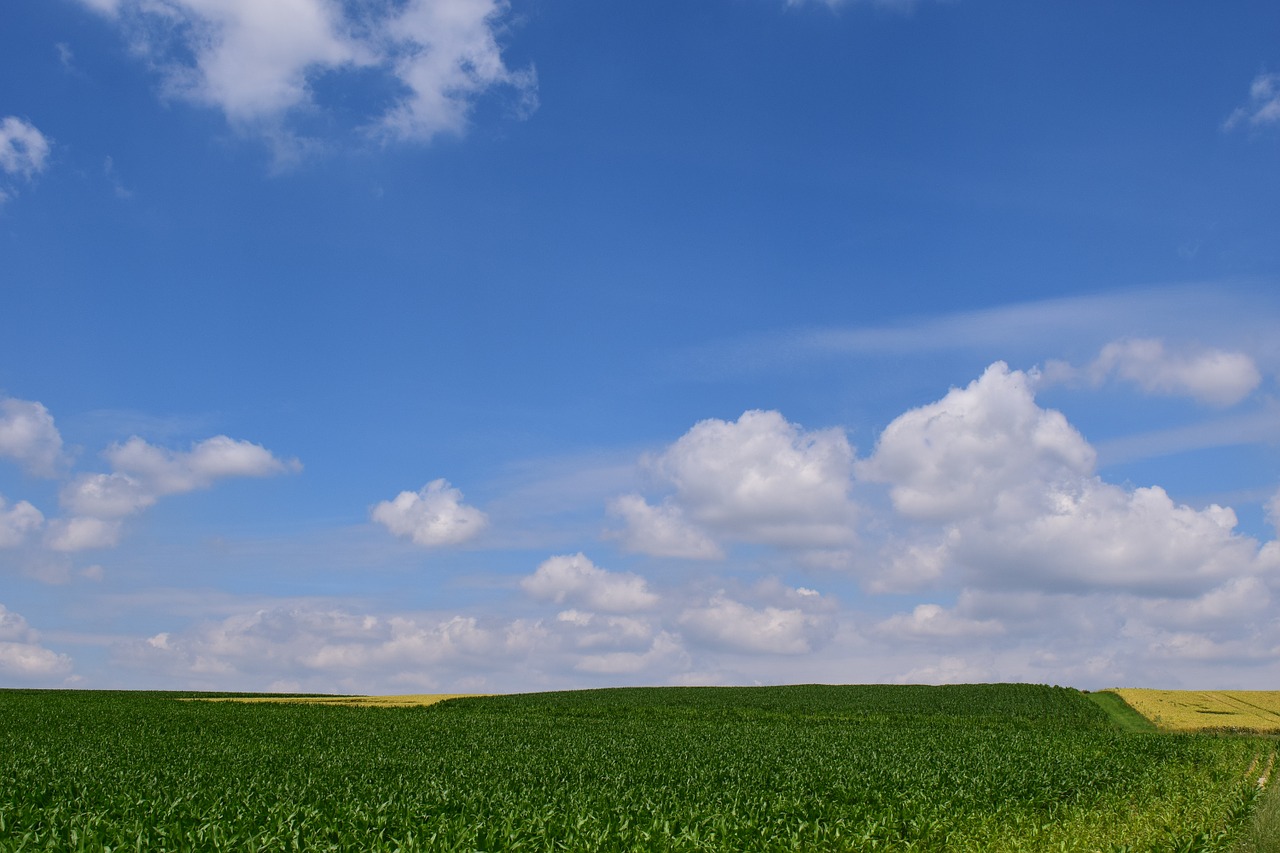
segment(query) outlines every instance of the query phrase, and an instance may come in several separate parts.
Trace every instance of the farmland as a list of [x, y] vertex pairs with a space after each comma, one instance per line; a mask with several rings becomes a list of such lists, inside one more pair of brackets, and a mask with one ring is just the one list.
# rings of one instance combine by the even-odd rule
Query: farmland
[[1208, 729], [1222, 729], [1268, 733], [1280, 733], [1280, 691], [1172, 691], [1145, 689], [1118, 689], [1113, 691], [1145, 717], [1153, 721], [1159, 728], [1170, 731], [1200, 731]]
[[398, 695], [366, 696], [362, 695], [250, 696], [220, 696], [191, 698], [183, 701], [226, 702], [246, 703], [339, 705], [353, 707], [417, 707], [426, 706], [450, 699], [468, 698], [478, 694], [406, 694]]
[[1261, 795], [1255, 769], [1271, 759], [1274, 739], [1124, 732], [1096, 705], [1075, 690], [1027, 685], [978, 685], [946, 687], [831, 686], [627, 689], [463, 698], [417, 707], [174, 701], [194, 694], [0, 690], [0, 849], [477, 850], [1228, 850]]

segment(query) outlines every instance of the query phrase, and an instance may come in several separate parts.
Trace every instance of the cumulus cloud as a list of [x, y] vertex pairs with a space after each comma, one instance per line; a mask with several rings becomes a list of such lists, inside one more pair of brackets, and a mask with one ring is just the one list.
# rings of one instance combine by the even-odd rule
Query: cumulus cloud
[[653, 639], [656, 631], [655, 624], [650, 619], [631, 615], [600, 614], [571, 608], [557, 614], [556, 623], [565, 630], [575, 648], [588, 650], [611, 649], [638, 649], [648, 646]]
[[40, 680], [71, 675], [72, 662], [69, 657], [46, 648], [39, 644], [39, 636], [21, 615], [7, 609], [4, 605], [0, 603], [0, 675], [23, 680]]
[[239, 613], [180, 633], [163, 632], [116, 649], [120, 662], [160, 668], [195, 683], [222, 684], [250, 684], [277, 680], [284, 675], [318, 675], [321, 682], [351, 685], [370, 672], [420, 676], [442, 665], [464, 665], [503, 656], [515, 657], [527, 652], [538, 632], [521, 621], [498, 627], [484, 627], [474, 617], [448, 616], [437, 618], [384, 617], [310, 606], [278, 606]]
[[925, 603], [916, 606], [910, 614], [898, 614], [880, 623], [876, 628], [877, 633], [894, 640], [938, 641], [961, 638], [990, 637], [1004, 633], [1004, 627], [994, 619], [978, 620], [966, 618], [937, 604]]
[[54, 519], [48, 523], [45, 540], [48, 547], [55, 551], [68, 552], [114, 547], [118, 544], [122, 526], [120, 520], [89, 517], [73, 517], [64, 519]]
[[443, 479], [436, 479], [417, 492], [403, 491], [393, 500], [380, 502], [371, 511], [371, 518], [397, 536], [406, 537], [422, 547], [436, 547], [460, 544], [475, 537], [487, 526], [488, 518], [482, 511], [463, 503], [463, 494]]
[[154, 505], [160, 494], [149, 489], [140, 481], [125, 474], [117, 473], [109, 474], [98, 473], [83, 475], [75, 479], [62, 490], [61, 504], [73, 513], [104, 519], [116, 519], [130, 515]]
[[366, 118], [366, 130], [397, 139], [427, 140], [440, 133], [461, 133], [477, 97], [500, 87], [513, 91], [522, 110], [533, 109], [537, 82], [532, 69], [512, 70], [504, 62], [498, 36], [509, 8], [503, 0], [414, 0], [370, 3], [353, 0], [281, 0], [267, 4], [256, 0], [81, 0], [123, 27], [135, 48], [163, 75], [166, 94], [217, 108], [237, 127], [262, 131], [287, 148], [290, 135], [285, 128], [289, 119], [325, 107], [317, 85], [323, 78], [380, 78], [394, 94]]
[[[904, 564], [908, 575], [936, 578], [954, 569], [970, 584], [1068, 592], [1104, 589], [1153, 596], [1193, 597], [1231, 578], [1272, 572], [1280, 567], [1280, 550], [1236, 533], [1237, 518], [1231, 509], [1214, 505], [1199, 509], [1176, 503], [1161, 487], [1129, 488], [1106, 483], [1093, 473], [1094, 450], [1059, 412], [1041, 408], [1035, 403], [1030, 377], [999, 362], [964, 389], [953, 389], [940, 401], [905, 413], [884, 429], [873, 455], [859, 466], [865, 478], [887, 484], [894, 509], [907, 519], [938, 524], [932, 545]], [[892, 587], [895, 580], [892, 565], [880, 582]]]
[[118, 664], [164, 674], [166, 682], [209, 688], [246, 689], [287, 682], [297, 689], [343, 690], [353, 692], [436, 691], [533, 689], [565, 686], [566, 680], [585, 675], [592, 684], [618, 676], [662, 678], [687, 668], [688, 658], [676, 636], [637, 617], [564, 611], [553, 622], [523, 619], [496, 622], [462, 614], [372, 615], [304, 603], [254, 609], [179, 631], [167, 631], [115, 647]]
[[1040, 408], [1035, 402], [1028, 376], [998, 361], [965, 389], [952, 389], [941, 401], [908, 411], [891, 422], [882, 433], [872, 456], [858, 465], [860, 475], [869, 481], [887, 483], [895, 510], [911, 519], [938, 521], [1011, 512], [1042, 498], [1043, 484], [1071, 482], [1092, 473], [1096, 453], [1060, 412]]
[[1175, 503], [1160, 486], [1128, 489], [1090, 478], [1064, 487], [1044, 489], [1043, 498], [1052, 505], [1026, 518], [992, 518], [982, 525], [959, 526], [953, 553], [977, 581], [1069, 591], [1092, 589], [1126, 590], [1148, 595], [1191, 595], [1233, 576], [1270, 572], [1280, 567], [1280, 554], [1234, 531], [1238, 521], [1232, 509], [1214, 505], [1199, 509]]
[[29, 179], [44, 170], [51, 146], [47, 138], [31, 123], [15, 116], [7, 116], [0, 120], [0, 170], [9, 175]]
[[624, 613], [647, 609], [659, 603], [658, 596], [651, 592], [643, 578], [631, 573], [611, 572], [598, 567], [580, 552], [574, 555], [554, 556], [541, 563], [536, 571], [521, 581], [521, 588], [535, 599], [552, 601], [558, 604], [570, 603], [596, 610], [614, 613]]
[[831, 619], [824, 614], [811, 612], [801, 607], [768, 606], [756, 608], [730, 598], [722, 592], [713, 596], [705, 605], [684, 610], [678, 621], [683, 634], [691, 640], [725, 651], [782, 655], [808, 654], [830, 637], [833, 627]]
[[29, 534], [39, 529], [44, 523], [43, 514], [28, 501], [20, 501], [11, 507], [0, 496], [0, 549], [17, 547], [23, 543]]
[[723, 549], [702, 531], [685, 520], [682, 508], [668, 501], [658, 506], [650, 505], [641, 495], [629, 494], [614, 499], [609, 505], [610, 514], [624, 521], [625, 527], [618, 537], [627, 550], [655, 556], [694, 559], [718, 559], [724, 556]]
[[616, 651], [583, 656], [575, 665], [575, 670], [600, 675], [634, 675], [638, 673], [651, 671], [668, 672], [681, 670], [688, 667], [689, 656], [676, 636], [664, 631], [655, 636], [648, 649], [642, 652]]
[[1272, 73], [1258, 74], [1251, 84], [1248, 103], [1232, 112], [1224, 124], [1224, 129], [1230, 130], [1242, 126], [1258, 127], [1280, 123], [1280, 74]]
[[1160, 339], [1128, 339], [1107, 344], [1093, 363], [1081, 371], [1058, 361], [1047, 365], [1043, 378], [1046, 384], [1058, 381], [1072, 381], [1083, 377], [1096, 386], [1113, 377], [1134, 383], [1147, 393], [1170, 396], [1186, 396], [1209, 405], [1228, 406], [1239, 402], [1257, 388], [1261, 381], [1261, 375], [1252, 358], [1245, 354], [1209, 348], [1171, 353]]
[[218, 480], [239, 477], [264, 477], [302, 470], [298, 459], [282, 460], [260, 445], [219, 435], [193, 444], [189, 451], [176, 451], [155, 446], [136, 436], [121, 444], [114, 444], [103, 453], [114, 472], [82, 474], [62, 487], [59, 498], [61, 504], [72, 516], [49, 522], [46, 539], [50, 548], [61, 552], [111, 547], [118, 543], [121, 530], [121, 520], [152, 506], [162, 497], [210, 488]]
[[191, 451], [179, 452], [157, 447], [136, 436], [121, 444], [113, 445], [103, 454], [116, 472], [133, 479], [154, 495], [179, 494], [210, 487], [216, 480], [237, 477], [264, 477], [302, 469], [297, 459], [282, 461], [260, 445], [219, 435], [193, 444]]
[[854, 452], [841, 429], [805, 431], [775, 411], [746, 411], [735, 423], [712, 418], [698, 423], [660, 455], [646, 460], [646, 467], [659, 483], [673, 491], [658, 507], [633, 494], [615, 500], [611, 510], [628, 524], [620, 536], [628, 549], [659, 556], [712, 557], [720, 555], [719, 541], [739, 541], [795, 548], [820, 549], [846, 546], [853, 540], [856, 509], [850, 497]]
[[1144, 623], [1171, 630], [1228, 632], [1270, 615], [1272, 608], [1272, 594], [1263, 580], [1255, 576], [1234, 577], [1191, 600], [1150, 600], [1142, 602], [1134, 611]]
[[0, 457], [7, 457], [19, 463], [27, 472], [37, 476], [56, 477], [65, 463], [62, 438], [54, 423], [53, 417], [41, 403], [10, 398], [0, 399]]

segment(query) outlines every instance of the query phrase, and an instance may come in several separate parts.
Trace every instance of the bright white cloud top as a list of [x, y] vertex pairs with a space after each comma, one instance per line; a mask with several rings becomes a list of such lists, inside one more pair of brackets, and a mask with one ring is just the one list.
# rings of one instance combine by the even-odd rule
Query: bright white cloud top
[[1259, 0], [1152, 15], [1099, 0], [1057, 5], [814, 0], [543, 4], [519, 0], [51, 0], [20, 5], [0, 38], [0, 685], [369, 692], [497, 691], [635, 684], [1021, 680], [1079, 685], [1273, 688], [1280, 679], [1280, 342], [1278, 6]]
[[462, 502], [462, 493], [441, 478], [430, 482], [418, 492], [403, 491], [392, 500], [379, 503], [371, 511], [371, 518], [394, 534], [409, 538], [416, 544], [425, 547], [460, 544], [478, 535], [487, 524], [487, 517], [483, 512]]

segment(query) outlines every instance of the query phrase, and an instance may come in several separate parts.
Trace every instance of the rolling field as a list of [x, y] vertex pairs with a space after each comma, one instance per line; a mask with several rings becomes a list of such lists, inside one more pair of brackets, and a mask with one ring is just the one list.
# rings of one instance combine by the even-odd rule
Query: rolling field
[[1199, 731], [1209, 729], [1230, 729], [1260, 733], [1280, 733], [1280, 691], [1170, 691], [1147, 689], [1118, 689], [1113, 691], [1160, 729], [1171, 731]]
[[195, 694], [0, 690], [0, 850], [76, 849], [758, 851], [1230, 850], [1262, 796], [1257, 767], [1274, 760], [1274, 739], [1123, 731], [1097, 705], [1075, 690], [1027, 685], [975, 685], [946, 687], [831, 686], [627, 689], [463, 698], [421, 707], [354, 707], [343, 704], [183, 702]]

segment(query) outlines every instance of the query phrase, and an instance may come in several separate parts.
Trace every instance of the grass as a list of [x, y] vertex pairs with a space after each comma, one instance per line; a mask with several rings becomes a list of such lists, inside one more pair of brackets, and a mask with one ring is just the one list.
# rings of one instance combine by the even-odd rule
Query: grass
[[1112, 691], [1086, 693], [1087, 698], [1103, 710], [1113, 722], [1123, 730], [1129, 732], [1153, 732], [1158, 729], [1153, 722], [1145, 717], [1124, 701], [1123, 697]]
[[1232, 853], [1280, 853], [1280, 785], [1275, 782], [1273, 778], [1261, 800], [1256, 806], [1250, 825], [1238, 840]]

